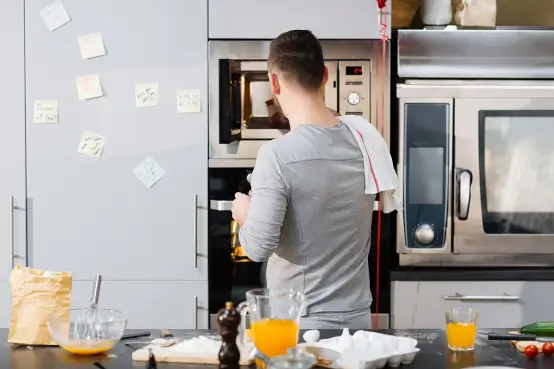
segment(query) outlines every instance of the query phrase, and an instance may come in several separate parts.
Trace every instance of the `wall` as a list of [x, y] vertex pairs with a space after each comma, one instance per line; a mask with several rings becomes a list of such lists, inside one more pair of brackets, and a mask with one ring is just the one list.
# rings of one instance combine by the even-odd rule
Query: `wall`
[[[531, 26], [554, 27], [554, 1], [550, 0], [528, 0], [524, 1], [508, 0], [497, 0], [497, 26]], [[420, 24], [418, 10], [420, 4], [420, 0], [392, 0], [392, 24], [393, 28], [408, 28], [413, 21], [413, 26], [418, 27]]]

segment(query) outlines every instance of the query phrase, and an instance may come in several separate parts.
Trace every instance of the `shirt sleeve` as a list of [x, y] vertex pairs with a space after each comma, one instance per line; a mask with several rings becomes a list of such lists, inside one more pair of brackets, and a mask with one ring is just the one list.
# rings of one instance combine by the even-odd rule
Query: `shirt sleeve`
[[268, 260], [279, 245], [281, 230], [288, 203], [288, 189], [282, 171], [282, 166], [275, 153], [269, 145], [264, 145], [259, 151], [251, 181], [251, 202], [245, 221], [239, 232], [239, 239], [246, 254], [252, 261], [259, 262]]

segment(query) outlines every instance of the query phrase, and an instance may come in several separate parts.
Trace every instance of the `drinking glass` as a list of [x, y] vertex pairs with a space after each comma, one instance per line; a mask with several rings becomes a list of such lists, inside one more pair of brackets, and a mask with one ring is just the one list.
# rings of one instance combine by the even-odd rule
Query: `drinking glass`
[[474, 344], [476, 336], [477, 326], [477, 320], [478, 314], [474, 309], [468, 308], [454, 308], [446, 310], [446, 331], [448, 346], [451, 351], [472, 351], [474, 348]]
[[[255, 289], [246, 292], [246, 301], [241, 303], [237, 308], [241, 315], [241, 321], [240, 342], [245, 345], [253, 345], [264, 354], [270, 358], [280, 355], [285, 355], [288, 349], [296, 347], [298, 339], [300, 317], [307, 306], [304, 294], [291, 290], [267, 289]], [[257, 361], [258, 367], [263, 367], [262, 363]]]

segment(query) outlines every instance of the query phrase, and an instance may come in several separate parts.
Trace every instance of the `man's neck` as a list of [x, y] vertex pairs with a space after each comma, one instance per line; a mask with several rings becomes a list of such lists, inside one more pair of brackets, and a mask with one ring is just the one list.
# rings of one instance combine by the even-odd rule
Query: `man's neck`
[[286, 110], [286, 115], [290, 123], [291, 129], [292, 130], [302, 125], [308, 124], [315, 125], [327, 128], [331, 128], [337, 126], [341, 121], [326, 107], [323, 99], [319, 96], [309, 96], [311, 97], [296, 98], [292, 99], [291, 106]]

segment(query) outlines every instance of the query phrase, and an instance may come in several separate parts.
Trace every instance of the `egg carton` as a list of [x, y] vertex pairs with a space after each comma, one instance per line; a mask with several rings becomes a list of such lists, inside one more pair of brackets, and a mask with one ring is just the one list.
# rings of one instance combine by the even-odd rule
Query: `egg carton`
[[342, 336], [319, 340], [318, 342], [312, 342], [299, 344], [298, 346], [315, 355], [318, 360], [318, 366], [334, 369], [381, 369], [386, 366], [395, 368], [403, 364], [407, 365], [412, 363], [416, 355], [420, 350], [417, 346], [417, 340], [411, 338], [388, 335], [380, 333], [367, 331], [357, 331], [352, 337], [346, 329]]

